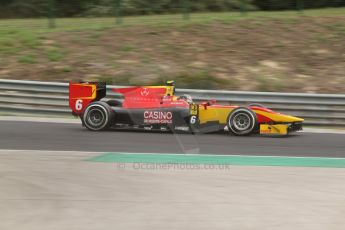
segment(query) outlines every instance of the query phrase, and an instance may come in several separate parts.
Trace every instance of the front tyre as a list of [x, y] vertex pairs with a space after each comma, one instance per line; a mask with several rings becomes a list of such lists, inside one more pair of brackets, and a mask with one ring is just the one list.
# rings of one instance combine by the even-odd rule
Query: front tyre
[[255, 113], [251, 110], [247, 108], [241, 107], [232, 111], [228, 118], [227, 124], [229, 131], [235, 135], [240, 136], [244, 136], [252, 134], [254, 132], [257, 125], [257, 118]]
[[83, 123], [87, 129], [91, 130], [92, 131], [99, 131], [108, 129], [111, 126], [114, 115], [114, 113], [108, 104], [107, 104], [103, 102], [94, 102], [87, 106], [83, 114]]

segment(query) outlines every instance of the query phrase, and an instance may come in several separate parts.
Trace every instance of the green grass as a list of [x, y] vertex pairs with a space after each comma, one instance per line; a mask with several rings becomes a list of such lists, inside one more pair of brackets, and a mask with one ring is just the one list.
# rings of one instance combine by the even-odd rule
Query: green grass
[[[6, 59], [12, 56], [15, 61], [27, 64], [32, 64], [40, 61], [65, 66], [61, 71], [65, 73], [77, 72], [78, 68], [69, 62], [71, 49], [58, 37], [67, 35], [67, 41], [79, 42], [81, 36], [87, 36], [89, 44], [97, 45], [100, 37], [109, 37], [108, 28], [118, 28], [120, 34], [122, 28], [133, 27], [137, 28], [146, 27], [145, 33], [158, 36], [173, 29], [182, 33], [195, 27], [204, 29], [212, 26], [216, 23], [230, 24], [242, 21], [239, 25], [248, 30], [265, 25], [269, 21], [277, 21], [285, 26], [287, 30], [293, 32], [297, 25], [308, 18], [328, 16], [329, 17], [342, 17], [339, 24], [323, 25], [327, 29], [334, 32], [334, 36], [341, 37], [345, 36], [345, 28], [341, 21], [345, 16], [345, 7], [343, 8], [334, 8], [307, 10], [301, 15], [295, 11], [263, 12], [250, 12], [245, 16], [241, 16], [240, 12], [196, 13], [191, 14], [191, 20], [185, 21], [181, 14], [165, 15], [133, 16], [123, 18], [123, 25], [116, 25], [114, 18], [68, 18], [56, 19], [56, 29], [48, 29], [48, 19], [0, 19], [0, 55]], [[179, 82], [179, 87], [192, 88], [217, 88], [226, 84], [231, 88], [236, 88], [236, 81], [230, 79], [226, 82], [213, 73], [212, 66], [206, 66], [198, 68], [189, 67], [194, 70], [189, 72], [184, 70], [165, 77], [163, 73], [157, 73], [157, 82], [172, 78]], [[109, 57], [114, 60], [113, 69], [121, 67], [116, 61], [124, 56], [140, 53], [141, 49], [140, 45], [130, 40], [120, 45], [116, 53]], [[107, 73], [100, 73], [106, 81], [113, 84], [140, 84], [139, 80], [134, 80], [126, 73], [115, 78]], [[157, 45], [169, 58], [169, 55], [182, 55], [181, 47], [170, 41], [163, 40]], [[270, 83], [262, 76], [258, 81], [259, 88], [264, 91], [277, 91], [282, 87], [280, 82]], [[330, 35], [326, 33], [314, 36], [310, 39], [328, 41]], [[144, 55], [141, 62], [147, 65], [154, 62], [150, 56]], [[278, 41], [272, 46], [276, 49], [283, 50], [288, 46]], [[206, 52], [218, 52], [223, 47], [217, 46], [210, 46]], [[226, 38], [215, 35], [214, 40], [218, 43], [222, 43]], [[79, 58], [89, 60], [87, 55], [97, 56], [97, 49], [94, 49], [95, 54], [91, 53]], [[302, 63], [299, 67], [304, 74], [308, 68]], [[242, 20], [248, 20], [247, 24]], [[57, 43], [49, 43], [50, 40]], [[304, 29], [308, 32], [309, 27]], [[59, 32], [69, 32], [62, 34]], [[267, 28], [268, 33], [270, 28]]]
[[62, 71], [66, 73], [74, 71], [72, 70], [74, 69], [70, 66], [64, 66], [62, 70]]
[[325, 25], [326, 28], [331, 30], [340, 35], [343, 36], [345, 35], [345, 25], [341, 24], [334, 24], [332, 25]]
[[131, 45], [125, 45], [121, 47], [120, 50], [120, 51], [125, 52], [130, 52], [135, 50], [135, 47]]
[[37, 33], [34, 30], [30, 31], [20, 28], [6, 30], [6, 28], [1, 28], [0, 31], [0, 54], [4, 54], [11, 55], [16, 54], [22, 50], [35, 49], [41, 45], [41, 39], [43, 39], [43, 34]]
[[20, 37], [19, 40], [21, 44], [22, 47], [32, 48], [36, 48], [37, 47], [41, 44], [39, 38], [34, 34], [33, 34], [27, 33], [29, 34], [25, 34], [25, 36]]
[[[270, 12], [256, 11], [250, 12], [245, 16], [241, 16], [240, 12], [195, 13], [191, 14], [191, 18], [189, 21], [183, 20], [182, 15], [178, 14], [168, 15], [160, 15], [138, 16], [124, 17], [122, 25], [115, 25], [115, 18], [66, 18], [56, 19], [56, 29], [48, 29], [48, 19], [18, 19], [0, 20], [0, 31], [5, 30], [9, 33], [16, 33], [17, 30], [24, 31], [22, 30], [41, 32], [73, 30], [78, 31], [92, 29], [101, 30], [113, 27], [149, 25], [181, 25], [197, 23], [208, 23], [216, 21], [225, 22], [231, 22], [248, 19], [268, 18], [289, 19], [297, 18], [301, 16], [309, 16], [313, 17], [322, 16], [345, 16], [345, 8], [327, 8], [325, 9], [319, 9], [305, 10], [303, 14], [299, 14], [295, 11], [274, 11]], [[297, 21], [291, 20], [291, 24]]]
[[36, 58], [35, 56], [31, 54], [27, 54], [27, 55], [20, 56], [18, 59], [18, 62], [28, 64], [32, 64], [36, 63]]
[[281, 91], [284, 86], [285, 85], [281, 82], [277, 80], [273, 81], [266, 78], [267, 77], [262, 76], [257, 78], [258, 85], [257, 87], [259, 91], [266, 92], [277, 92]]
[[0, 37], [0, 53], [5, 54], [13, 54], [17, 53], [20, 49], [17, 45], [17, 41], [11, 38], [5, 37]]
[[47, 52], [47, 56], [49, 60], [49, 61], [56, 62], [57, 62], [63, 59], [65, 56], [64, 52], [59, 49], [55, 48], [53, 49], [49, 49]]
[[153, 85], [160, 85], [164, 84], [168, 80], [173, 80], [178, 83], [178, 87], [180, 88], [197, 89], [216, 89], [220, 87], [220, 86], [224, 86], [223, 87], [227, 85], [232, 86], [232, 82], [228, 80], [220, 79], [216, 77], [209, 74], [208, 71], [198, 71], [200, 72], [188, 73], [181, 73], [175, 76], [165, 76], [159, 77], [154, 83], [153, 81]]
[[[270, 12], [257, 11], [253, 12], [249, 12], [246, 16], [241, 16], [240, 12], [196, 13], [192, 14], [189, 21], [184, 20], [180, 14], [166, 15], [133, 16], [124, 18], [122, 25], [116, 25], [114, 18], [66, 18], [56, 19], [56, 29], [48, 29], [48, 19], [0, 19], [0, 53], [10, 42], [10, 46], [14, 45], [8, 40], [20, 40], [22, 46], [34, 48], [40, 45], [40, 39], [44, 38], [42, 34], [61, 31], [76, 31], [91, 30], [100, 31], [114, 27], [140, 26], [145, 25], [170, 26], [183, 26], [191, 24], [202, 24], [214, 22], [232, 23], [241, 20], [256, 19], [258, 24], [262, 18], [262, 20], [271, 19], [284, 19], [291, 23], [298, 23], [297, 19], [302, 16], [295, 11], [276, 11]], [[318, 16], [345, 16], [345, 8], [327, 8], [325, 9], [316, 9], [304, 11], [303, 16], [317, 17]], [[97, 39], [98, 34], [94, 34], [92, 38]]]
[[[115, 18], [66, 18], [56, 19], [56, 29], [48, 29], [48, 20], [43, 18], [41, 19], [0, 19], [0, 54], [8, 54], [6, 55], [16, 54], [22, 50], [34, 49], [40, 46], [42, 41], [48, 34], [61, 31], [74, 31], [93, 30], [96, 32], [89, 38], [97, 39], [100, 34], [96, 31], [101, 31], [115, 27], [140, 26], [176, 26], [181, 28], [193, 24], [205, 24], [214, 22], [231, 23], [241, 20], [248, 20], [255, 19], [257, 24], [265, 20], [270, 19], [276, 19], [283, 20], [291, 24], [298, 23], [298, 18], [302, 16], [295, 11], [280, 11], [268, 12], [257, 11], [250, 12], [245, 16], [241, 16], [240, 12], [200, 13], [195, 13], [191, 14], [191, 19], [187, 21], [182, 19], [182, 15], [178, 14], [168, 15], [160, 15], [138, 16], [124, 17], [122, 25], [115, 25]], [[328, 8], [326, 9], [319, 9], [307, 10], [302, 14], [304, 17], [331, 16], [345, 16], [345, 8]], [[58, 61], [63, 58], [64, 54], [55, 51], [51, 51], [47, 53], [50, 61]], [[344, 31], [344, 27], [340, 26], [331, 28], [343, 35]], [[121, 49], [125, 52], [131, 51], [135, 48], [131, 46], [126, 46]]]

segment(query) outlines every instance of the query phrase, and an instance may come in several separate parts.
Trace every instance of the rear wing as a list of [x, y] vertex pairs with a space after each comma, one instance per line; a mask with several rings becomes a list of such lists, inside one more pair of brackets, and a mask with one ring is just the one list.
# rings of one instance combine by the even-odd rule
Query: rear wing
[[86, 82], [76, 83], [70, 82], [69, 87], [69, 105], [72, 111], [72, 114], [77, 116], [82, 114], [85, 108], [91, 103], [95, 101], [99, 101], [100, 100], [106, 96], [106, 83], [102, 82]]

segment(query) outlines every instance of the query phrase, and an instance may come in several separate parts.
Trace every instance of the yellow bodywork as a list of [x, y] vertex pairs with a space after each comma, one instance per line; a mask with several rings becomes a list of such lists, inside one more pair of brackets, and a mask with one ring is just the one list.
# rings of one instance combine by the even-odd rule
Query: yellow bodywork
[[204, 124], [211, 121], [218, 121], [220, 125], [221, 124], [226, 124], [229, 115], [234, 108], [220, 107], [207, 106], [206, 108], [202, 106], [199, 106], [199, 118], [200, 124]]
[[[271, 111], [265, 111], [257, 109], [253, 109], [257, 116], [261, 116], [267, 118], [273, 122], [278, 124], [260, 124], [260, 134], [264, 134], [273, 135], [275, 134], [280, 135], [288, 135], [290, 123], [299, 122], [303, 122], [304, 119], [296, 117], [286, 115]], [[238, 107], [220, 106], [207, 106], [199, 105], [199, 117], [200, 125], [205, 124], [209, 122], [217, 122], [220, 124], [225, 126], [227, 124], [229, 115], [233, 110]]]
[[[221, 124], [226, 124], [229, 114], [237, 107], [231, 107], [211, 106], [207, 106], [206, 108], [203, 106], [199, 106], [199, 116], [200, 124], [204, 124], [211, 121], [217, 121]], [[302, 122], [305, 120], [304, 119], [296, 117], [286, 115], [274, 112], [268, 112], [260, 110], [253, 109], [253, 110], [257, 115], [261, 115], [270, 119], [275, 122], [287, 123], [298, 122]]]
[[287, 135], [288, 133], [288, 125], [284, 124], [277, 124], [273, 125], [265, 124], [261, 124], [260, 127], [260, 134], [274, 134]]

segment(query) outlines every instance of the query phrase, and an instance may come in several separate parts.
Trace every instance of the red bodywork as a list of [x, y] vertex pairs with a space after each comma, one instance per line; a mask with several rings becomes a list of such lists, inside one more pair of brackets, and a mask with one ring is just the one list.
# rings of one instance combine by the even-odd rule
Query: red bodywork
[[122, 107], [127, 109], [148, 108], [162, 108], [179, 107], [183, 107], [188, 108], [189, 104], [183, 100], [177, 100], [175, 96], [166, 95], [167, 91], [166, 87], [131, 87], [129, 88], [111, 89], [115, 92], [122, 94], [124, 97], [124, 99]]
[[87, 106], [89, 104], [96, 99], [96, 85], [94, 84], [88, 84], [70, 83], [69, 86], [69, 105], [73, 112], [73, 114], [78, 115], [82, 114], [85, 109]]

